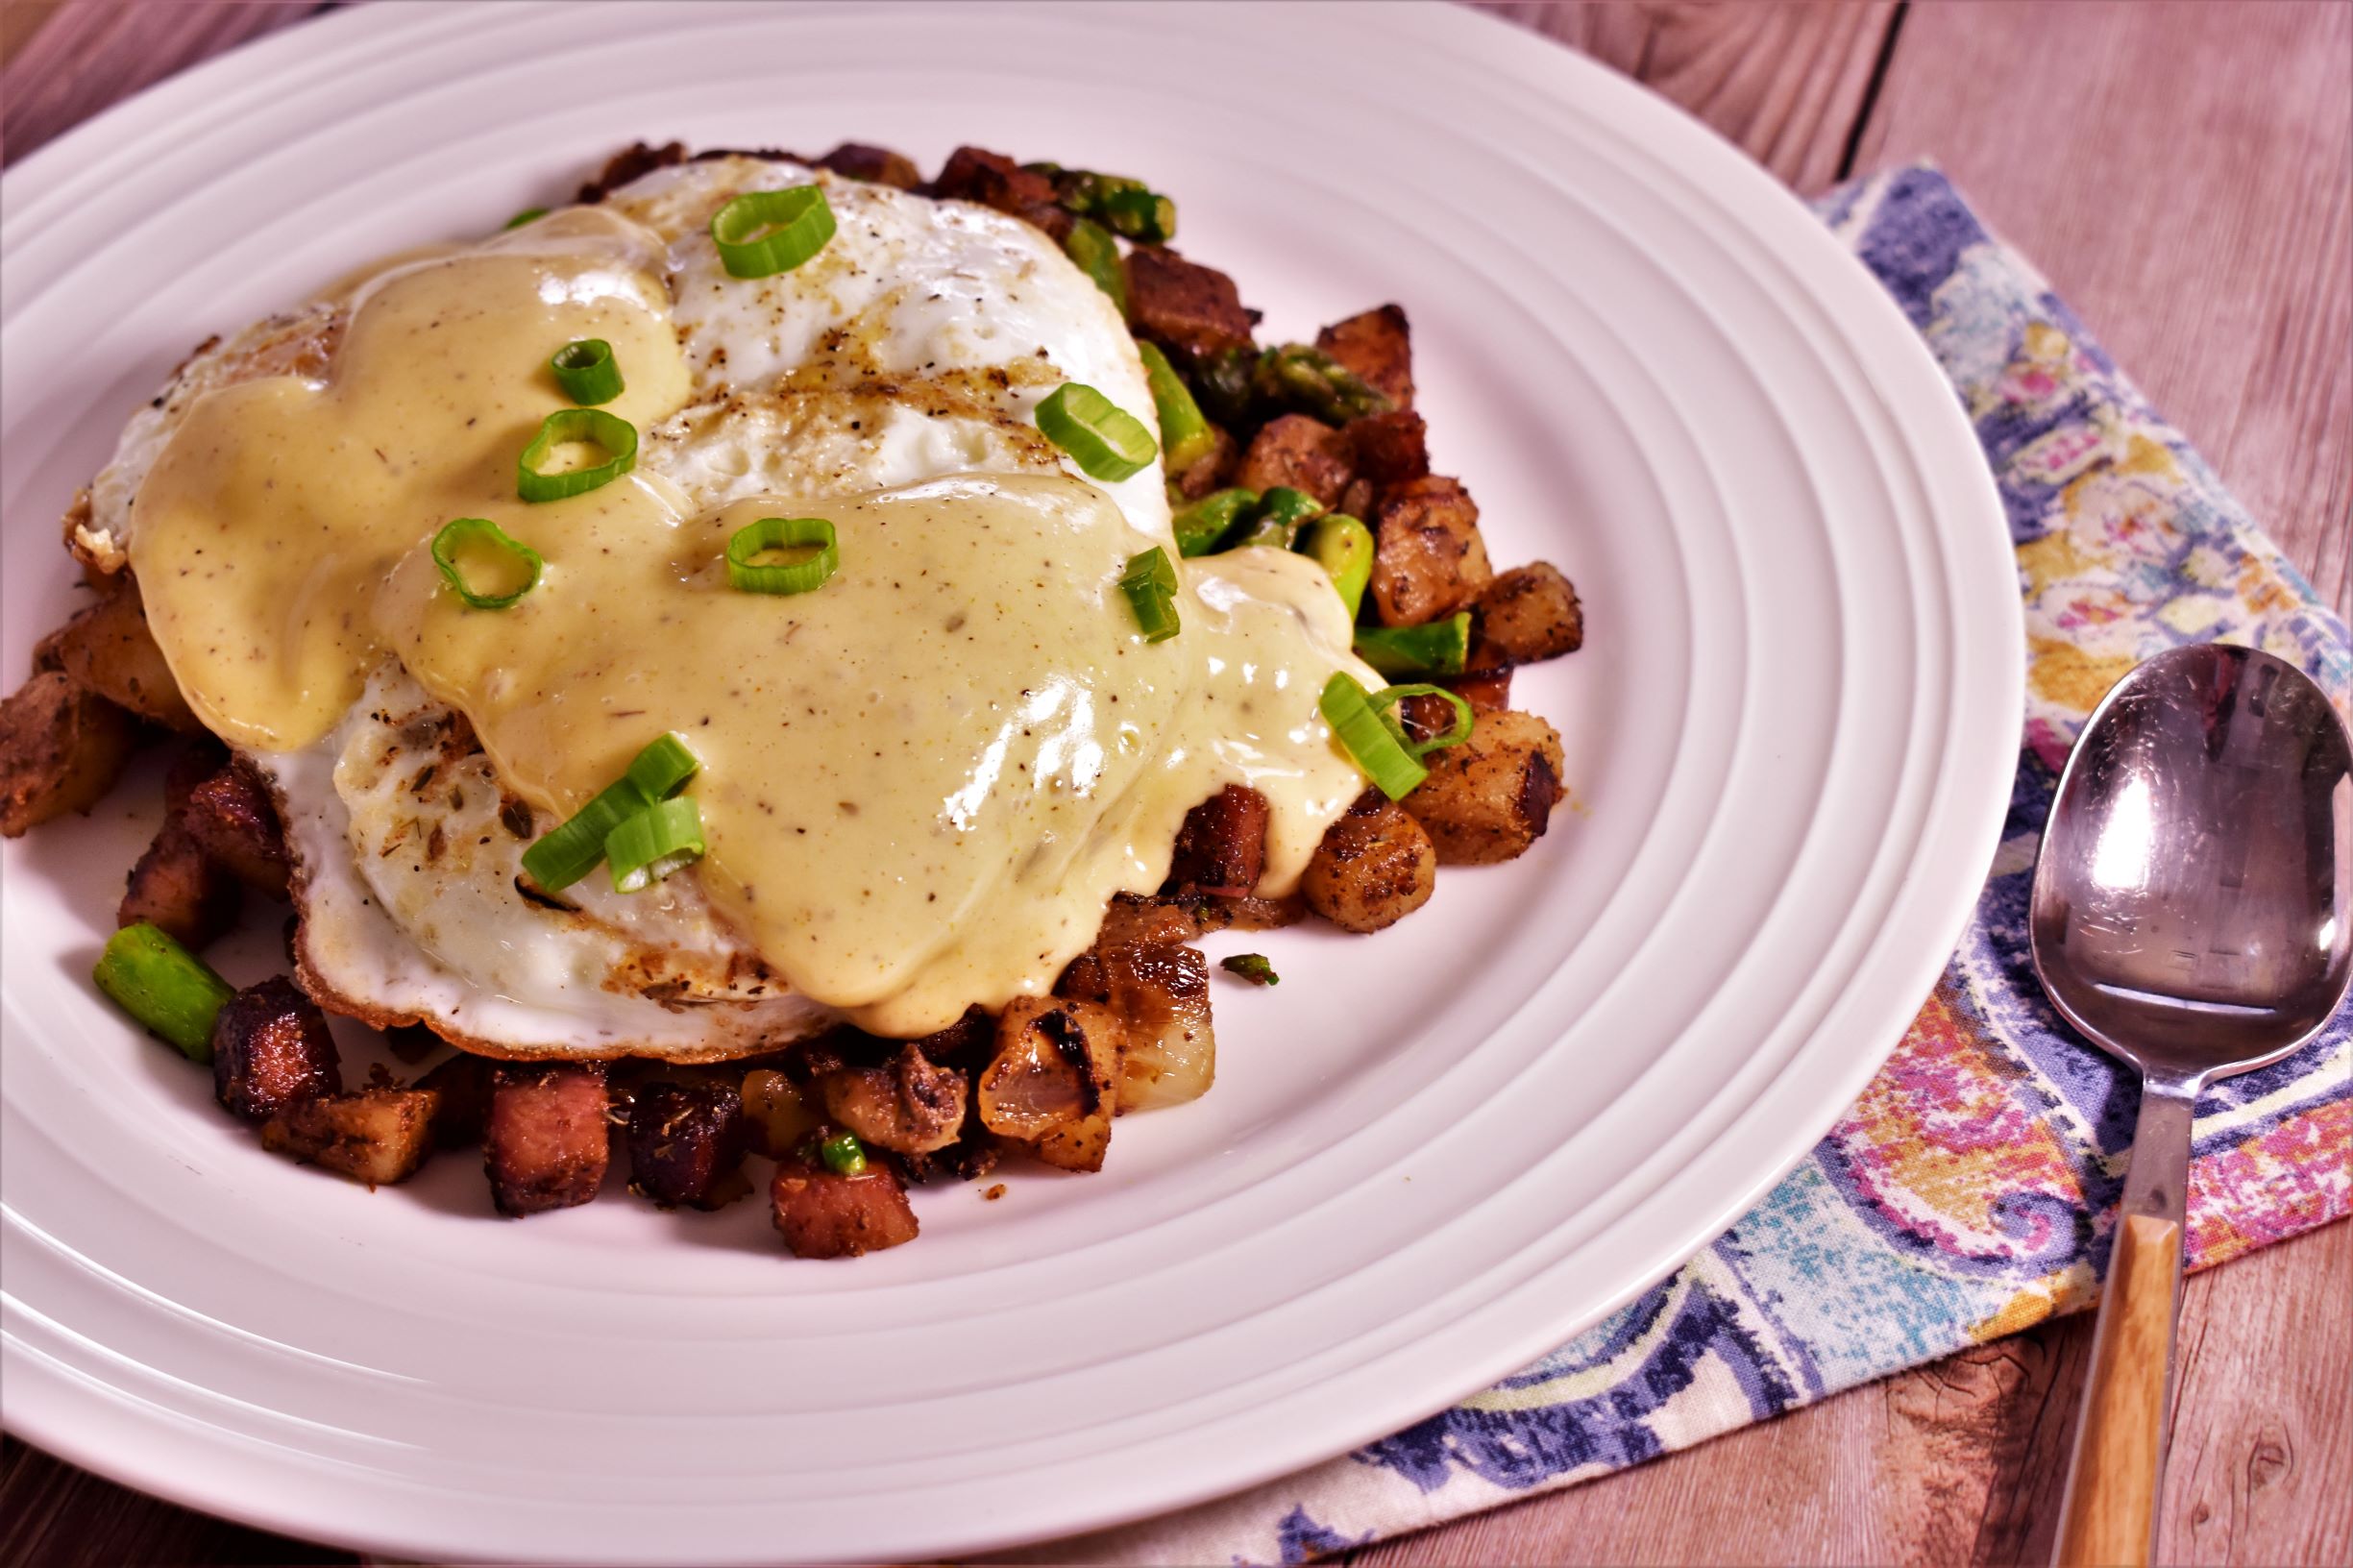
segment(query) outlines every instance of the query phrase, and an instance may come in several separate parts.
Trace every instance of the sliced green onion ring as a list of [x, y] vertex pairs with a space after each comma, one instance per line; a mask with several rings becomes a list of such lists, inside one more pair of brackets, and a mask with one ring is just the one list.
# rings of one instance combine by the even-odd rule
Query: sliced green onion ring
[[1414, 742], [1398, 723], [1394, 731], [1411, 756], [1418, 762], [1434, 750], [1461, 744], [1471, 738], [1475, 727], [1475, 713], [1466, 699], [1445, 688], [1426, 682], [1388, 686], [1369, 698], [1369, 707], [1387, 721], [1390, 709], [1410, 697], [1430, 696], [1444, 698], [1454, 708], [1455, 718], [1452, 726], [1442, 734], [1425, 742]]
[[698, 804], [692, 796], [676, 796], [650, 805], [625, 819], [610, 830], [602, 846], [616, 893], [633, 893], [664, 878], [702, 856], [705, 848]]
[[1468, 655], [1471, 616], [1466, 610], [1446, 619], [1422, 625], [1358, 627], [1354, 638], [1356, 654], [1386, 676], [1461, 674]]
[[1066, 381], [1037, 406], [1037, 422], [1039, 429], [1071, 457], [1088, 477], [1112, 483], [1140, 473], [1158, 453], [1158, 445], [1142, 424], [1091, 386]]
[[816, 256], [834, 235], [837, 224], [821, 186], [811, 184], [781, 189], [748, 192], [726, 203], [712, 218], [709, 231], [728, 275], [741, 279], [756, 279], [793, 270]]
[[[562, 499], [594, 490], [634, 469], [638, 449], [638, 432], [632, 425], [601, 409], [575, 407], [551, 414], [520, 456], [518, 468], [518, 494], [527, 502], [541, 502]], [[573, 443], [593, 443], [609, 454], [601, 465], [546, 474], [539, 469], [555, 446]]]
[[1257, 986], [1269, 987], [1279, 985], [1281, 979], [1266, 956], [1255, 953], [1245, 953], [1226, 957], [1221, 962], [1221, 967], [1228, 971]]
[[[459, 518], [445, 525], [431, 540], [430, 554], [443, 578], [469, 607], [501, 611], [515, 604], [538, 583], [545, 563], [539, 552], [508, 535], [494, 523], [483, 518]], [[519, 586], [503, 594], [483, 592], [468, 583], [456, 559], [459, 549], [471, 546], [495, 551], [502, 565], [520, 569], [524, 577]]]
[[218, 974], [166, 932], [149, 922], [139, 921], [120, 928], [108, 940], [92, 974], [98, 988], [146, 1029], [178, 1048], [193, 1062], [208, 1063], [212, 1058], [211, 1038], [219, 1009], [233, 995], [233, 989]]
[[[724, 551], [729, 583], [740, 591], [775, 595], [796, 595], [821, 587], [841, 565], [835, 526], [823, 518], [761, 518], [732, 534]], [[816, 554], [786, 564], [755, 563], [754, 558], [762, 552], [818, 546]]]
[[1414, 757], [1397, 730], [1374, 707], [1363, 686], [1346, 673], [1334, 674], [1318, 699], [1318, 709], [1353, 761], [1374, 785], [1392, 800], [1403, 798], [1427, 778], [1429, 771]]
[[1212, 553], [1246, 512], [1258, 505], [1259, 493], [1244, 488], [1229, 488], [1208, 495], [1178, 511], [1171, 522], [1181, 555], [1190, 558]]
[[581, 339], [568, 343], [550, 359], [550, 367], [566, 396], [577, 405], [603, 404], [622, 395], [625, 387], [608, 341], [601, 339]]
[[1157, 546], [1129, 559], [1119, 584], [1148, 643], [1160, 643], [1177, 635], [1181, 627], [1175, 601], [1178, 578], [1164, 550]]
[[556, 893], [579, 881], [604, 858], [606, 839], [623, 821], [677, 793], [699, 769], [699, 761], [674, 733], [667, 733], [641, 750], [622, 778], [603, 790], [569, 820], [528, 846], [522, 857], [523, 868], [543, 890]]

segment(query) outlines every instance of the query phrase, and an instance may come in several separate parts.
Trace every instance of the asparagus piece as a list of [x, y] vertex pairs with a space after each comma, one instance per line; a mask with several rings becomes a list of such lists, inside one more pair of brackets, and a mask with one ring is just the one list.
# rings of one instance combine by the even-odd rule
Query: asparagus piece
[[1364, 415], [1391, 411], [1393, 402], [1325, 354], [1310, 346], [1295, 343], [1268, 349], [1260, 355], [1252, 373], [1252, 392], [1259, 402], [1278, 407], [1298, 409], [1336, 426]]
[[1421, 625], [1359, 627], [1355, 635], [1355, 653], [1386, 676], [1460, 674], [1467, 658], [1471, 616], [1463, 610], [1444, 620]]
[[1302, 525], [1327, 510], [1319, 501], [1290, 486], [1276, 486], [1265, 492], [1255, 508], [1244, 518], [1238, 534], [1227, 548], [1267, 547], [1288, 550], [1295, 544]]
[[1129, 309], [1124, 267], [1116, 244], [1109, 231], [1090, 219], [1076, 219], [1065, 242], [1066, 252], [1112, 300], [1125, 319]]
[[98, 988], [151, 1032], [174, 1045], [195, 1063], [209, 1063], [214, 1021], [222, 1006], [234, 994], [233, 988], [168, 934], [148, 922], [138, 922], [118, 929], [107, 943], [92, 974]]
[[1242, 516], [1259, 502], [1258, 493], [1243, 488], [1230, 488], [1211, 494], [1177, 512], [1172, 522], [1181, 555], [1191, 557], [1210, 554]]
[[1216, 434], [1160, 347], [1145, 341], [1138, 345], [1157, 411], [1165, 468], [1171, 475], [1183, 473], [1215, 447]]
[[1375, 538], [1360, 519], [1332, 512], [1315, 521], [1303, 537], [1300, 546], [1325, 568], [1348, 611], [1352, 624], [1360, 613], [1375, 554]]

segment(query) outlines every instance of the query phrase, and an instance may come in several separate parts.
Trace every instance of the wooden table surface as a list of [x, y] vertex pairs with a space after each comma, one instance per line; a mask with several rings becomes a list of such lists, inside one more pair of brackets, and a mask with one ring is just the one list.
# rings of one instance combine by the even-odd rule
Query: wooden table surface
[[[1940, 161], [1995, 229], [2022, 249], [2341, 614], [2353, 605], [2353, 4], [2283, 0], [1920, 0], [1920, 4], [1501, 4], [1496, 11], [1638, 78], [1708, 122], [1803, 194], [1856, 174], [1926, 157]], [[1621, 1474], [1352, 1554], [1351, 1563], [2000, 1563], [2046, 1560], [2091, 1328], [2088, 1316], [2058, 1321]], [[2353, 1227], [2341, 1222], [2193, 1280], [2186, 1291], [2163, 1556], [2187, 1563], [2343, 1564], [2353, 1557]], [[13, 159], [119, 98], [205, 57], [329, 7], [166, 0], [4, 0], [0, 12], [0, 153]], [[346, 1556], [226, 1524], [120, 1489], [11, 1440], [0, 1454], [0, 1564], [349, 1561]]]

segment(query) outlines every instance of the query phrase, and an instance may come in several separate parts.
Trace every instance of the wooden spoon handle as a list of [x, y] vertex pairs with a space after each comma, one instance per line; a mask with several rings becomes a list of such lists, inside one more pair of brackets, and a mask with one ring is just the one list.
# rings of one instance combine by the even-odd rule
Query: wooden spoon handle
[[2182, 1237], [2181, 1227], [2168, 1219], [2131, 1213], [2120, 1221], [2102, 1304], [2055, 1561], [2063, 1568], [2108, 1568], [2147, 1563], [2156, 1512]]

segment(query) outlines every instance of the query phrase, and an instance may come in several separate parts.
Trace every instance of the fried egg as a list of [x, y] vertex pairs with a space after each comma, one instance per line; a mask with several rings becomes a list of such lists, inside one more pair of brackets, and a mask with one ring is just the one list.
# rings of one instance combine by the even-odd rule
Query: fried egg
[[[1111, 483], [1088, 477], [1037, 428], [1037, 404], [1073, 380], [1153, 425], [1145, 373], [1116, 307], [1041, 233], [1013, 217], [770, 159], [728, 157], [656, 170], [592, 208], [567, 208], [477, 245], [398, 260], [197, 355], [127, 428], [74, 541], [86, 558], [136, 573], [159, 643], [198, 717], [264, 771], [278, 794], [295, 861], [301, 979], [329, 1005], [384, 1025], [416, 1021], [488, 1054], [718, 1058], [754, 1053], [843, 1020], [905, 1037], [1049, 988], [1118, 894], [1156, 890], [1186, 810], [1230, 782], [1260, 789], [1273, 805], [1264, 893], [1284, 894], [1362, 781], [1315, 709], [1332, 673], [1380, 682], [1351, 655], [1349, 617], [1315, 563], [1256, 549], [1183, 564], [1179, 637], [1147, 643], [1117, 585], [1127, 561], [1156, 547], [1177, 559], [1160, 464]], [[640, 892], [620, 893], [601, 870], [559, 891], [537, 887], [521, 857], [667, 732], [695, 751], [704, 857]], [[593, 490], [537, 504], [517, 497], [517, 456], [545, 418], [568, 406], [545, 362], [576, 338], [609, 341], [626, 388], [603, 408], [636, 433], [635, 467]], [[755, 280], [730, 276], [708, 232], [714, 212], [744, 192], [817, 184], [837, 231], [804, 265]], [[737, 529], [767, 516], [820, 517], [835, 529], [841, 564], [821, 589], [790, 597], [732, 590], [722, 553]], [[482, 517], [542, 557], [541, 577], [510, 609], [469, 604], [429, 546], [453, 518]]]

